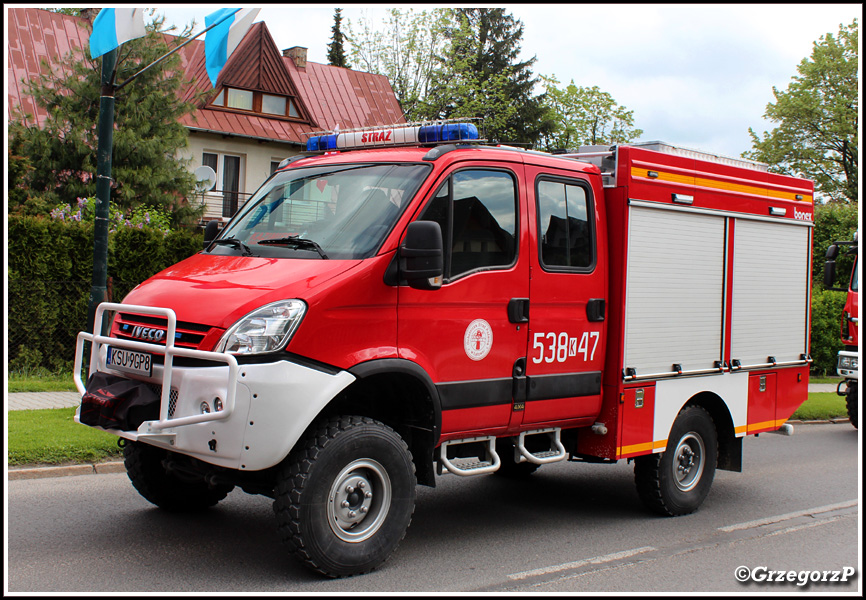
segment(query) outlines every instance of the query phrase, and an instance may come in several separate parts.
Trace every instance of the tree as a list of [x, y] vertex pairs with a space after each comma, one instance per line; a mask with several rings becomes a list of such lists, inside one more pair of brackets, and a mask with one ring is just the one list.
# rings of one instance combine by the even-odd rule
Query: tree
[[440, 59], [433, 85], [425, 102], [424, 115], [431, 118], [475, 117], [482, 119], [488, 139], [506, 143], [534, 146], [542, 136], [550, 132], [554, 126], [539, 95], [534, 95], [535, 79], [531, 70], [536, 58], [518, 62], [524, 25], [500, 8], [462, 8], [448, 10], [449, 23], [444, 32], [448, 44]]
[[819, 193], [834, 201], [853, 202], [858, 199], [858, 22], [856, 18], [850, 26], [840, 26], [838, 37], [829, 32], [814, 43], [811, 58], [804, 58], [797, 68], [797, 73], [785, 91], [773, 90], [776, 101], [768, 104], [765, 117], [780, 125], [760, 138], [750, 127], [753, 150], [743, 154], [748, 158], [768, 163], [773, 171], [786, 174], [804, 174], [815, 181]]
[[434, 9], [417, 13], [411, 8], [405, 12], [393, 7], [388, 13], [388, 20], [383, 20], [384, 30], [375, 29], [368, 18], [362, 17], [359, 24], [359, 31], [355, 31], [349, 24], [352, 59], [360, 69], [388, 77], [405, 117], [410, 120], [423, 119], [426, 115], [419, 111], [422, 101], [427, 95], [438, 57], [442, 55], [444, 44], [442, 37], [446, 9]]
[[[29, 81], [26, 88], [36, 104], [47, 110], [47, 119], [40, 126], [33, 117], [19, 111], [9, 126], [9, 149], [10, 169], [16, 176], [10, 179], [10, 212], [45, 214], [58, 204], [75, 204], [77, 199], [95, 196], [97, 125], [101, 90], [101, 59], [91, 60], [86, 47], [84, 53], [68, 53], [54, 70], [44, 63], [43, 77]], [[173, 207], [176, 221], [181, 222], [195, 218], [195, 210], [181, 206], [181, 200], [194, 191], [195, 179], [176, 154], [188, 144], [188, 131], [178, 120], [193, 109], [193, 104], [182, 100], [178, 94], [183, 82], [179, 55], [174, 55], [116, 93], [113, 145], [111, 201], [124, 210], [141, 205], [168, 208]], [[117, 83], [123, 81], [170, 50], [162, 31], [163, 18], [155, 17], [147, 27], [147, 36], [123, 44], [118, 50]], [[190, 33], [186, 30], [175, 42], [180, 44]]]
[[556, 125], [553, 131], [541, 138], [542, 146], [548, 151], [563, 149], [573, 150], [582, 145], [618, 144], [630, 142], [640, 137], [644, 131], [634, 128], [634, 112], [618, 105], [609, 93], [601, 91], [597, 86], [587, 88], [575, 86], [573, 79], [565, 89], [558, 88], [559, 81], [554, 77], [541, 76], [545, 91], [543, 103], [554, 117]]
[[342, 19], [341, 8], [335, 8], [334, 23], [332, 27], [332, 40], [328, 47], [328, 57], [329, 65], [346, 68], [351, 68], [347, 60], [344, 50], [344, 36], [341, 30], [341, 25]]

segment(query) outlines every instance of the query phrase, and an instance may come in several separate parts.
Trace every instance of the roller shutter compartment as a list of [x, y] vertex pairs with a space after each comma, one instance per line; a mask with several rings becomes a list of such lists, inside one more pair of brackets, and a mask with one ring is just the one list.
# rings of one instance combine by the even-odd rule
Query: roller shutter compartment
[[635, 369], [637, 377], [673, 372], [673, 364], [679, 364], [683, 372], [709, 370], [721, 359], [725, 241], [725, 217], [631, 206], [629, 224], [624, 367]]

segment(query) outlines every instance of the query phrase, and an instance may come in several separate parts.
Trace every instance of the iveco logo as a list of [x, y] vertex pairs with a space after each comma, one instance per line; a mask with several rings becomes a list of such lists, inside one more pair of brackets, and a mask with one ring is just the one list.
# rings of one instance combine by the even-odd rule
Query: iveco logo
[[150, 341], [159, 342], [163, 342], [166, 336], [166, 331], [161, 329], [143, 327], [141, 326], [135, 326], [131, 332], [132, 337]]

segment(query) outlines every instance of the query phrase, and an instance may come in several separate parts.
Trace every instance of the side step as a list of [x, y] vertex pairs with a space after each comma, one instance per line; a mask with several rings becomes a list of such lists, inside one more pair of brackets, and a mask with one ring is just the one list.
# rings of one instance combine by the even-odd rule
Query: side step
[[[566, 458], [567, 453], [560, 439], [561, 428], [548, 428], [543, 429], [521, 432], [515, 445], [515, 462], [528, 462], [540, 465], [560, 461]], [[548, 450], [535, 453], [529, 452], [525, 445], [525, 438], [528, 436], [539, 435], [546, 434], [549, 438], [550, 443]]]
[[[470, 476], [491, 473], [499, 469], [501, 463], [500, 458], [496, 452], [495, 447], [496, 438], [492, 436], [484, 437], [468, 438], [443, 442], [440, 447], [440, 475], [442, 466], [449, 472], [461, 476]], [[482, 461], [464, 462], [459, 465], [455, 465], [452, 461], [458, 459], [449, 459], [447, 456], [447, 447], [476, 442], [484, 442], [487, 444], [486, 453], [486, 459]]]

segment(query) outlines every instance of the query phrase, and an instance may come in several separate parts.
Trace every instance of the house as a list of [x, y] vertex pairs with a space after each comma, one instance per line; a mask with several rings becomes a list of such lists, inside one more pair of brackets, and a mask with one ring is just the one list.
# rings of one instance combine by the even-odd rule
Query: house
[[[227, 220], [285, 158], [303, 151], [310, 134], [326, 130], [368, 127], [404, 122], [401, 110], [387, 77], [307, 61], [305, 48], [295, 47], [279, 51], [265, 23], [257, 21], [249, 30], [220, 74], [216, 87], [212, 86], [205, 69], [204, 36], [193, 41], [179, 51], [185, 80], [189, 82], [182, 95], [187, 101], [203, 91], [212, 91], [204, 102], [198, 102], [196, 111], [183, 117], [180, 122], [189, 129], [189, 146], [180, 158], [190, 159], [192, 171], [206, 165], [215, 172], [215, 187], [196, 198], [206, 204], [205, 219], [216, 218]], [[39, 74], [41, 58], [53, 66], [69, 51], [83, 53], [88, 46], [92, 19], [98, 11], [90, 8], [80, 18], [34, 8], [7, 8], [8, 63], [8, 118], [13, 119], [13, 107], [20, 105], [39, 122], [46, 116], [27, 95], [23, 82]]]

